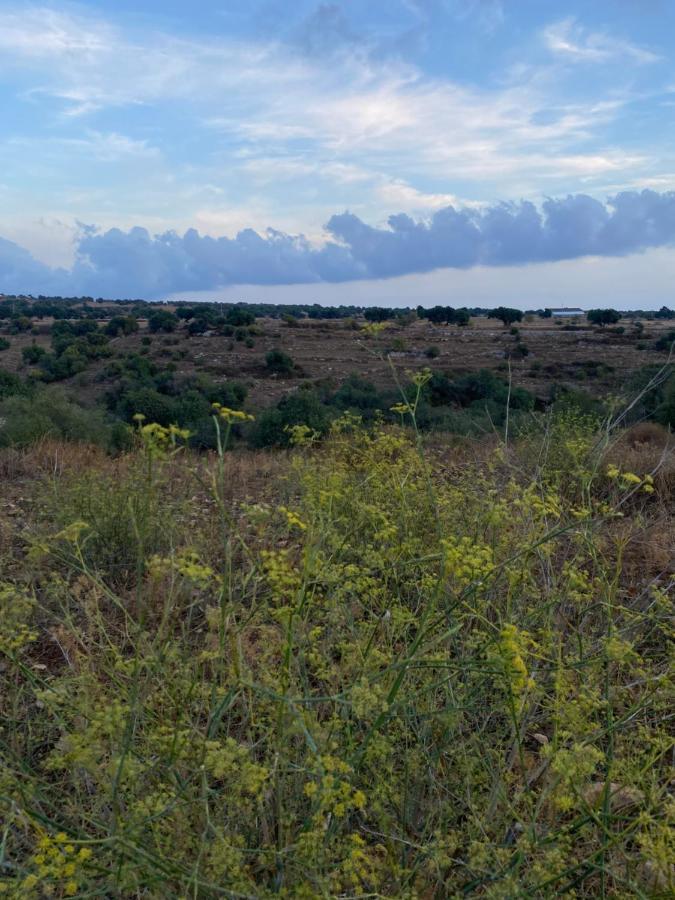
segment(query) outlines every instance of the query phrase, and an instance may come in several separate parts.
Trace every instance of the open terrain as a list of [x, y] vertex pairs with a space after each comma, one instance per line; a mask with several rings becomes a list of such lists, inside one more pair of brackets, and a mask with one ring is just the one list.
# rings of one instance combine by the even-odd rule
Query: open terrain
[[[401, 372], [423, 368], [460, 375], [486, 368], [503, 374], [510, 367], [513, 383], [528, 389], [543, 400], [548, 400], [552, 384], [581, 388], [601, 396], [610, 391], [620, 391], [632, 373], [663, 358], [651, 352], [655, 341], [672, 327], [668, 320], [633, 320], [622, 323], [623, 333], [588, 325], [585, 321], [551, 320], [532, 316], [517, 324], [518, 334], [514, 335], [496, 319], [473, 317], [469, 326], [435, 325], [420, 319], [406, 325], [391, 321], [382, 332], [372, 335], [362, 332], [363, 320], [299, 320], [290, 327], [279, 318], [258, 318], [253, 329], [252, 346], [215, 332], [190, 335], [184, 325], [171, 334], [149, 335], [147, 319], [139, 319], [139, 332], [110, 339], [111, 354], [142, 353], [162, 367], [171, 362], [181, 376], [204, 372], [217, 381], [236, 379], [246, 384], [253, 407], [269, 406], [302, 384], [320, 382], [335, 388], [354, 372], [383, 389], [392, 386], [392, 365]], [[0, 353], [0, 367], [26, 375], [32, 366], [23, 362], [21, 351], [34, 343], [49, 350], [51, 322], [46, 320], [36, 323], [37, 334], [26, 333], [12, 336], [10, 349]], [[104, 390], [106, 360], [99, 360], [63, 384], [72, 384], [80, 397], [92, 400]], [[265, 367], [265, 355], [276, 347], [290, 355], [297, 368], [291, 377], [270, 373]], [[150, 336], [153, 343], [144, 347], [142, 338]], [[527, 355], [522, 356], [519, 347], [524, 347]]]

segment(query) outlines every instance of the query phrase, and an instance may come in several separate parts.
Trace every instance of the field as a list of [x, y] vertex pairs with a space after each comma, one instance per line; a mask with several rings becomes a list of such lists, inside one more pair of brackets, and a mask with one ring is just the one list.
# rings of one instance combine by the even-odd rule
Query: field
[[[132, 334], [102, 336], [108, 320], [80, 331], [46, 319], [20, 324], [0, 359], [0, 701], [0, 896], [15, 898], [407, 898], [667, 898], [675, 891], [672, 700], [672, 596], [675, 585], [675, 446], [668, 425], [673, 408], [668, 353], [655, 347], [668, 322], [573, 330], [535, 318], [512, 331], [493, 320], [476, 318], [465, 328], [414, 320], [374, 327], [349, 320], [291, 322], [259, 317], [239, 332], [189, 334], [184, 322], [165, 333], [143, 320]], [[279, 374], [269, 363], [273, 349], [293, 358]], [[646, 370], [653, 385], [628, 388]]]
[[[207, 373], [216, 380], [239, 379], [246, 383], [253, 406], [268, 406], [303, 383], [327, 382], [336, 387], [354, 372], [384, 389], [392, 384], [391, 362], [399, 371], [424, 368], [461, 374], [484, 368], [504, 372], [507, 366], [504, 358], [510, 351], [513, 382], [547, 399], [552, 382], [585, 388], [598, 395], [624, 387], [628, 375], [655, 361], [649, 351], [654, 341], [669, 330], [669, 321], [641, 321], [642, 331], [627, 323], [623, 334], [588, 326], [582, 320], [575, 331], [564, 330], [570, 323], [533, 318], [518, 325], [519, 336], [515, 336], [496, 319], [474, 318], [468, 327], [438, 326], [419, 320], [406, 325], [392, 323], [382, 333], [366, 338], [347, 320], [305, 320], [290, 328], [279, 319], [257, 318], [253, 348], [220, 334], [188, 335], [183, 329], [174, 334], [153, 336], [153, 344], [146, 353], [161, 366], [172, 360], [180, 374]], [[11, 348], [0, 355], [0, 365], [12, 371], [26, 371], [29, 367], [22, 364], [21, 350], [34, 342], [48, 349], [50, 321], [39, 322], [40, 335], [22, 334], [13, 338]], [[270, 377], [265, 368], [265, 354], [275, 347], [289, 354], [299, 368], [292, 378]], [[111, 339], [111, 347], [116, 354], [142, 351], [142, 337], [147, 334], [147, 320], [139, 319], [140, 332]], [[94, 378], [104, 366], [102, 361], [75, 378], [78, 396], [93, 399], [102, 388]], [[521, 358], [513, 354], [516, 344], [524, 344], [529, 354]], [[427, 356], [430, 346], [438, 349], [438, 356]]]

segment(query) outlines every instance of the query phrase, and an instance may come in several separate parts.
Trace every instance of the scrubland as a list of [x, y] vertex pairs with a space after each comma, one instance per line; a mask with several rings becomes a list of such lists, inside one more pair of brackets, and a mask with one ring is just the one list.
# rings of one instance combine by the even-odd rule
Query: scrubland
[[419, 435], [414, 417], [425, 375], [401, 405], [401, 427], [374, 421], [366, 429], [352, 413], [336, 419], [324, 441], [297, 425], [290, 451], [228, 450], [229, 435], [246, 413], [216, 409], [217, 452], [198, 454], [186, 447], [182, 430], [139, 420], [134, 448], [113, 458], [96, 448], [47, 440], [0, 456], [5, 505], [0, 520], [0, 894], [10, 897], [217, 897], [361, 898], [668, 897], [674, 889], [672, 769], [673, 501], [675, 470], [668, 432], [653, 423], [626, 430], [572, 410], [551, 411], [511, 438], [507, 427], [479, 440]]

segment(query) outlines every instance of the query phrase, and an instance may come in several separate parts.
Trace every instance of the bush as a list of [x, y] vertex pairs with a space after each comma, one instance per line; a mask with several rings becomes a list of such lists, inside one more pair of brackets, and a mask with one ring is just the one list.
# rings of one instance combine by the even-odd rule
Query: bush
[[[433, 406], [455, 404], [465, 407], [488, 400], [494, 401], [497, 406], [505, 408], [509, 392], [509, 383], [489, 370], [483, 369], [476, 373], [470, 373], [453, 380], [443, 373], [433, 373], [425, 392]], [[534, 408], [534, 396], [522, 388], [512, 387], [510, 394], [510, 407], [514, 409], [530, 410]]]
[[273, 349], [266, 354], [266, 366], [269, 372], [281, 375], [288, 375], [292, 373], [294, 368], [294, 363], [291, 357], [287, 354], [279, 349]]
[[668, 381], [664, 384], [660, 392], [659, 401], [654, 410], [653, 417], [655, 421], [671, 429], [675, 429], [675, 376], [671, 376]]
[[37, 392], [32, 395], [17, 395], [8, 397], [0, 402], [0, 446], [26, 446], [46, 437], [59, 438], [71, 441], [91, 443], [107, 448], [111, 446], [112, 431], [100, 411], [84, 408], [58, 388], [49, 388]]
[[425, 356], [430, 359], [436, 359], [440, 354], [440, 349], [436, 346], [432, 345], [425, 350]]
[[106, 325], [104, 330], [107, 335], [115, 337], [121, 334], [128, 335], [136, 332], [140, 329], [137, 320], [134, 316], [113, 316]]
[[522, 342], [518, 342], [508, 354], [509, 355], [516, 359], [522, 359], [528, 356], [530, 351], [526, 344]]
[[154, 333], [161, 332], [174, 332], [179, 322], [177, 316], [170, 312], [165, 310], [161, 310], [151, 314], [148, 319], [148, 327], [150, 331]]
[[195, 318], [188, 324], [188, 334], [192, 336], [204, 334], [209, 328], [209, 322], [203, 318]]
[[0, 368], [0, 401], [11, 396], [28, 393], [27, 387], [19, 376], [6, 370]]
[[393, 404], [391, 398], [380, 393], [372, 383], [355, 374], [351, 374], [335, 393], [328, 399], [328, 403], [341, 411], [353, 411], [367, 419], [372, 417], [377, 410], [384, 410]]
[[305, 425], [318, 434], [323, 435], [327, 433], [330, 423], [330, 415], [328, 409], [321, 402], [316, 392], [310, 389], [302, 388], [279, 401], [277, 408], [267, 410], [260, 414], [250, 432], [249, 441], [254, 448], [274, 447], [288, 447], [291, 441], [288, 429], [295, 425]]
[[243, 308], [234, 307], [228, 311], [225, 318], [227, 325], [236, 328], [246, 327], [254, 324], [256, 316], [252, 312]]
[[660, 336], [654, 343], [654, 349], [659, 352], [670, 352], [675, 346], [675, 330], [671, 330], [665, 334]]
[[25, 363], [31, 365], [38, 363], [42, 357], [46, 355], [47, 351], [42, 347], [36, 344], [32, 344], [32, 345], [22, 348], [22, 358]]
[[594, 309], [587, 312], [587, 318], [590, 323], [603, 327], [609, 324], [613, 324], [617, 322], [621, 319], [621, 314], [617, 311], [613, 309]]
[[10, 341], [5, 338], [1, 337], [0, 338], [0, 351], [4, 351], [9, 349], [11, 345]]

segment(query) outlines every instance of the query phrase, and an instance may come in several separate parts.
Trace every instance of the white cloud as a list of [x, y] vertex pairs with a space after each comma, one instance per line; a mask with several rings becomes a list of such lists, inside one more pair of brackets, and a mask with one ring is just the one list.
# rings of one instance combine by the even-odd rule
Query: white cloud
[[87, 137], [80, 139], [69, 139], [62, 141], [69, 146], [101, 162], [118, 162], [127, 159], [156, 159], [161, 155], [158, 148], [150, 145], [147, 140], [136, 140], [116, 132], [104, 133], [92, 130], [87, 132]]
[[377, 193], [385, 206], [390, 209], [403, 209], [414, 214], [421, 212], [434, 211], [451, 205], [456, 206], [463, 206], [470, 205], [453, 194], [445, 193], [422, 192], [399, 178], [388, 181], [384, 181], [377, 189]]
[[[221, 223], [262, 227], [274, 222], [293, 223], [317, 233], [323, 211], [348, 206], [376, 220], [403, 208], [413, 212], [432, 211], [457, 199], [451, 190], [461, 180], [461, 195], [515, 197], [602, 185], [609, 175], [616, 182], [655, 175], [650, 157], [605, 143], [602, 130], [621, 116], [631, 97], [614, 86], [610, 94], [591, 84], [587, 98], [569, 99], [561, 82], [560, 65], [524, 66], [507, 81], [482, 88], [427, 75], [414, 66], [345, 49], [329, 58], [298, 56], [296, 49], [271, 41], [254, 43], [222, 37], [186, 39], [147, 29], [132, 33], [93, 15], [33, 8], [19, 12], [0, 8], [0, 73], [21, 69], [21, 89], [26, 100], [45, 105], [39, 113], [62, 126], [68, 138], [34, 137], [34, 159], [53, 166], [54, 180], [67, 173], [71, 198], [78, 197], [78, 173], [63, 148], [103, 164], [162, 160], [147, 183], [142, 175], [129, 182], [127, 196], [109, 191], [102, 212], [112, 216], [115, 205], [126, 222], [128, 209], [140, 210], [147, 222], [154, 216], [183, 223], [193, 214], [213, 232]], [[617, 53], [638, 63], [651, 54], [603, 35], [587, 34], [571, 19], [548, 28], [546, 41], [558, 57], [600, 60]], [[179, 158], [171, 137], [162, 137], [162, 125], [152, 133], [127, 127], [121, 107], [149, 108], [156, 122], [185, 121], [185, 137], [197, 137], [190, 150], [190, 165]], [[92, 115], [104, 109], [109, 116], [103, 131], [87, 127]], [[100, 184], [81, 185], [83, 200], [106, 193]], [[499, 22], [501, 3], [489, 3], [492, 19]], [[472, 3], [473, 16], [484, 5]]]
[[[135, 39], [97, 19], [35, 9], [30, 13], [0, 13], [0, 68], [20, 64], [34, 69], [41, 82], [32, 89], [32, 97], [48, 95], [62, 102], [65, 114], [82, 117], [104, 106], [190, 103], [191, 113], [227, 136], [249, 146], [250, 157], [269, 158], [269, 147], [306, 143], [305, 156], [350, 167], [356, 166], [396, 177], [402, 173], [394, 167], [418, 167], [435, 176], [473, 175], [478, 170], [502, 175], [532, 164], [555, 173], [560, 155], [570, 156], [571, 143], [588, 138], [620, 111], [622, 99], [581, 101], [556, 108], [553, 101], [556, 86], [540, 71], [530, 72], [517, 84], [490, 90], [480, 90], [428, 77], [412, 66], [391, 62], [376, 63], [358, 54], [345, 54], [328, 64], [294, 58], [285, 47], [272, 43], [254, 45], [223, 39], [197, 42], [151, 33]], [[551, 45], [595, 57], [609, 52], [608, 40], [588, 35], [580, 45], [571, 43], [572, 20], [552, 26], [547, 33]], [[597, 171], [597, 152], [588, 156], [588, 175]], [[574, 150], [581, 169], [585, 153]]]
[[577, 23], [573, 16], [552, 24], [543, 31], [543, 38], [547, 47], [553, 54], [576, 62], [603, 63], [623, 59], [639, 64], [653, 63], [659, 60], [659, 56], [651, 51], [621, 39], [613, 37], [603, 32], [590, 32]]

